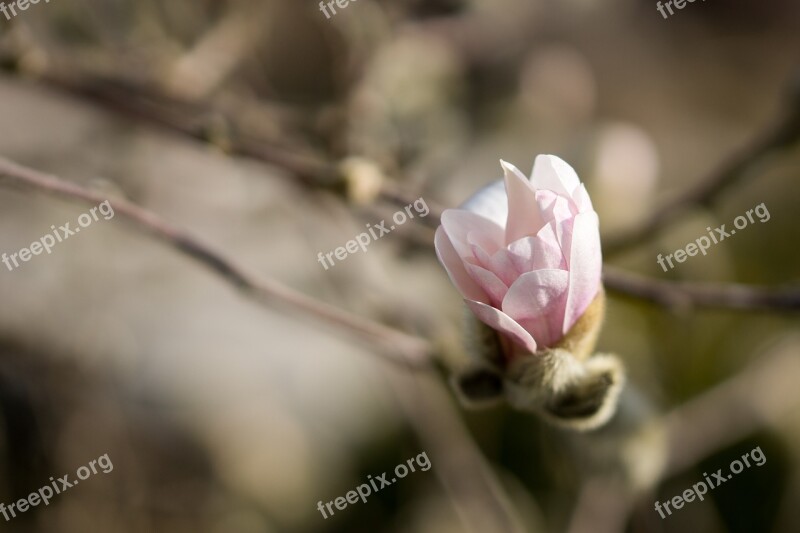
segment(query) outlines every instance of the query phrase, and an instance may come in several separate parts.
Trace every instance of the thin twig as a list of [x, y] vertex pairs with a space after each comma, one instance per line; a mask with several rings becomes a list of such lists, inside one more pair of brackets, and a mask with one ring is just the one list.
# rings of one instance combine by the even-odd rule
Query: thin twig
[[199, 262], [260, 303], [269, 304], [280, 303], [312, 315], [378, 345], [391, 361], [416, 370], [413, 374], [395, 372], [391, 374], [393, 381], [399, 388], [404, 413], [425, 447], [430, 450], [436, 474], [452, 498], [460, 515], [476, 533], [491, 532], [503, 533], [524, 531], [519, 518], [502, 486], [474, 443], [430, 364], [433, 348], [429, 342], [320, 302], [273, 281], [259, 281], [222, 254], [168, 223], [155, 214], [125, 200], [107, 198], [103, 195], [57, 177], [39, 172], [0, 157], [0, 185], [16, 184], [66, 199], [97, 203], [108, 200], [115, 212], [145, 231]]
[[[107, 75], [101, 75], [77, 64], [73, 60], [68, 68], [50, 68], [37, 74], [39, 79], [49, 85], [135, 119], [159, 126], [203, 142], [208, 142], [221, 127], [227, 125], [227, 138], [221, 141], [224, 149], [231, 154], [249, 158], [277, 166], [287, 171], [302, 184], [312, 188], [342, 189], [347, 186], [337, 165], [313, 150], [293, 146], [280, 139], [251, 133], [242, 127], [242, 113], [229, 103], [225, 104], [181, 98], [176, 94], [167, 94], [142, 83]], [[378, 196], [383, 202], [403, 208], [420, 196], [405, 189], [394, 182], [388, 180], [382, 183]], [[431, 216], [419, 219], [421, 223], [434, 227], [438, 226], [443, 207], [427, 198]], [[249, 102], [247, 114], [276, 115], [257, 103]]]
[[340, 177], [337, 169], [318, 154], [306, 149], [289, 147], [280, 139], [251, 135], [241, 131], [236, 113], [228, 106], [194, 102], [161, 93], [138, 82], [83, 71], [78, 67], [55, 70], [51, 69], [39, 74], [39, 78], [50, 86], [65, 91], [133, 119], [156, 125], [203, 142], [209, 142], [220, 129], [228, 129], [228, 137], [221, 142], [224, 149], [231, 154], [247, 157], [280, 167], [293, 175], [301, 184], [315, 188], [335, 187], [340, 184]]
[[800, 311], [800, 286], [790, 286], [770, 288], [763, 288], [740, 284], [730, 284], [666, 281], [656, 280], [622, 271], [613, 267], [605, 266], [603, 277], [605, 287], [610, 291], [625, 296], [648, 301], [661, 306], [678, 309], [697, 308], [715, 308], [745, 311], [767, 310], [774, 311]]
[[790, 87], [787, 103], [780, 112], [780, 116], [763, 132], [742, 149], [734, 153], [705, 178], [699, 180], [696, 185], [681, 193], [658, 209], [647, 219], [628, 231], [616, 236], [604, 239], [604, 253], [609, 256], [642, 243], [651, 238], [688, 209], [700, 205], [708, 205], [724, 191], [729, 188], [749, 172], [766, 157], [776, 151], [787, 147], [797, 142], [800, 138], [800, 74]]
[[[68, 71], [49, 71], [41, 74], [43, 80], [50, 84], [127, 114], [168, 128], [174, 131], [206, 142], [215, 116], [225, 116], [225, 120], [235, 122], [235, 118], [210, 105], [180, 101], [155, 93], [150, 89], [112, 79], [99, 78], [78, 68]], [[677, 282], [653, 280], [606, 267], [604, 281], [610, 292], [645, 300], [668, 307], [726, 308], [745, 311], [754, 310], [786, 311], [800, 308], [800, 287], [765, 289], [744, 285]], [[800, 129], [800, 105], [792, 105], [791, 111], [777, 126], [700, 185], [653, 216], [661, 228], [684, 208], [682, 202], [694, 203], [708, 201], [734, 182], [768, 147], [776, 148], [795, 140]], [[291, 173], [305, 185], [315, 188], [330, 188], [342, 186], [341, 177], [336, 166], [317, 154], [304, 150], [291, 149], [257, 137], [240, 135], [230, 141], [229, 150], [233, 153], [273, 164]], [[393, 205], [404, 206], [419, 198], [396, 183], [388, 181], [383, 185], [380, 195], [381, 199]], [[426, 199], [431, 211], [427, 217], [417, 219], [434, 228], [439, 225], [442, 207]], [[616, 247], [629, 245], [627, 238], [616, 242], [604, 240], [604, 253], [608, 256]]]
[[344, 330], [378, 346], [380, 354], [395, 362], [402, 363], [418, 369], [426, 365], [434, 349], [428, 341], [353, 314], [305, 295], [273, 280], [260, 280], [220, 252], [186, 232], [170, 224], [154, 213], [123, 199], [108, 199], [102, 194], [53, 176], [26, 167], [0, 157], [0, 180], [0, 184], [13, 184], [31, 188], [48, 194], [67, 199], [98, 203], [108, 200], [116, 213], [130, 221], [136, 226], [206, 266], [248, 296], [263, 304], [283, 304], [314, 316], [323, 321], [335, 326], [341, 326]]

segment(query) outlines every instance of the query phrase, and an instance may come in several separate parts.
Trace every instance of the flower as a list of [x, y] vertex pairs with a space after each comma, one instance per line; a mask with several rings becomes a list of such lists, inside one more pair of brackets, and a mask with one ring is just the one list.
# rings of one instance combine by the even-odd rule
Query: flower
[[576, 323], [600, 291], [602, 259], [597, 215], [586, 190], [573, 169], [560, 158], [550, 155], [538, 155], [529, 180], [514, 165], [500, 161], [506, 177], [479, 191], [459, 208], [445, 210], [435, 236], [437, 256], [469, 308], [478, 319], [516, 346], [506, 351], [508, 358], [524, 352], [533, 353], [555, 346]]

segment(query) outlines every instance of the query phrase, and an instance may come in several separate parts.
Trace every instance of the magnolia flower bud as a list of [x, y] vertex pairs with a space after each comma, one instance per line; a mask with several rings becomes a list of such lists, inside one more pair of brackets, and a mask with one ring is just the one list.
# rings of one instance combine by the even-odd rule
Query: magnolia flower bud
[[501, 161], [506, 178], [479, 191], [460, 208], [444, 211], [435, 239], [436, 253], [473, 315], [468, 328], [477, 340], [469, 345], [475, 362], [456, 379], [457, 389], [467, 403], [481, 403], [503, 395], [513, 406], [538, 412], [550, 420], [585, 429], [597, 427], [612, 415], [623, 379], [622, 367], [614, 355], [591, 356], [604, 314], [604, 295], [601, 282], [602, 259], [597, 215], [584, 186], [572, 168], [554, 155], [538, 155], [529, 181], [514, 165]]

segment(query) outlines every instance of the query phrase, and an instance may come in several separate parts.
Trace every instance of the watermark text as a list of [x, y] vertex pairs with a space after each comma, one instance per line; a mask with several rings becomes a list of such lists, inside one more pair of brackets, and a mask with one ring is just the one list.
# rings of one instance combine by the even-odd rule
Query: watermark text
[[344, 510], [348, 504], [356, 504], [360, 498], [362, 502], [366, 503], [368, 496], [395, 482], [400, 478], [404, 478], [411, 472], [415, 472], [415, 463], [423, 471], [429, 470], [432, 465], [425, 451], [413, 458], [409, 459], [404, 463], [398, 464], [394, 470], [394, 477], [387, 481], [387, 472], [373, 478], [370, 474], [367, 477], [369, 482], [358, 486], [355, 490], [348, 491], [345, 496], [336, 498], [324, 504], [320, 500], [316, 506], [325, 520], [336, 512], [332, 508], [335, 506], [337, 510]]
[[716, 228], [707, 227], [708, 236], [701, 236], [694, 242], [690, 243], [668, 255], [659, 254], [656, 262], [660, 265], [664, 272], [668, 272], [667, 263], [670, 269], [674, 268], [673, 259], [679, 263], [684, 263], [689, 256], [696, 256], [698, 252], [705, 256], [712, 244], [717, 244], [735, 235], [737, 230], [741, 230], [755, 222], [754, 213], [762, 224], [769, 221], [771, 217], [769, 212], [763, 202], [754, 208], [749, 210], [743, 215], [737, 216], [733, 222], [734, 229], [726, 230], [726, 223]]
[[18, 513], [25, 513], [30, 507], [35, 507], [42, 503], [47, 507], [52, 498], [74, 486], [78, 485], [81, 480], [85, 480], [101, 471], [105, 474], [111, 473], [114, 467], [107, 453], [77, 469], [76, 475], [78, 479], [70, 481], [68, 474], [56, 479], [50, 477], [50, 483], [29, 494], [26, 498], [22, 498], [8, 505], [0, 502], [0, 512], [7, 522], [16, 517]]
[[[655, 501], [655, 509], [663, 520], [672, 514], [673, 510], [680, 510], [685, 504], [696, 500], [703, 501], [709, 489], [713, 489], [718, 487], [729, 480], [736, 474], [741, 473], [745, 467], [749, 468], [752, 466], [761, 466], [766, 463], [766, 457], [759, 446], [742, 456], [741, 461], [737, 459], [731, 462], [729, 467], [731, 472], [727, 476], [723, 473], [723, 469], [719, 469], [709, 477], [706, 472], [702, 473], [705, 480], [694, 484], [691, 489], [687, 489], [681, 494], [663, 502]], [[754, 464], [749, 463], [751, 458]]]
[[114, 217], [114, 211], [108, 199], [78, 217], [78, 226], [73, 228], [69, 222], [58, 227], [51, 225], [52, 232], [45, 235], [27, 247], [11, 254], [3, 253], [0, 257], [0, 261], [11, 271], [20, 266], [20, 262], [28, 262], [34, 257], [45, 252], [49, 255], [55, 245], [62, 242], [99, 220], [98, 211], [106, 221]]

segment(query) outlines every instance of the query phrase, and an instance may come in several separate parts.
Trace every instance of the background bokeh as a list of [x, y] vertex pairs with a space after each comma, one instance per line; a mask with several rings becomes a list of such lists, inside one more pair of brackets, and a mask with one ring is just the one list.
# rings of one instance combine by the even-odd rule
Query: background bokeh
[[[665, 21], [650, 0], [357, 0], [328, 20], [313, 1], [72, 0], [33, 4], [8, 22], [0, 15], [0, 156], [143, 206], [233, 258], [261, 279], [274, 279], [333, 305], [431, 340], [444, 361], [432, 375], [387, 362], [368, 345], [301, 312], [256, 305], [212, 272], [128, 224], [121, 216], [101, 222], [11, 272], [0, 265], [0, 502], [10, 503], [107, 452], [115, 468], [10, 521], [0, 520], [0, 531], [417, 532], [503, 531], [756, 532], [789, 533], [800, 530], [800, 335], [796, 310], [731, 310], [658, 305], [612, 293], [599, 348], [624, 360], [631, 385], [616, 421], [605, 430], [578, 436], [502, 406], [482, 411], [463, 410], [446, 388], [447, 366], [462, 357], [462, 305], [431, 248], [436, 206], [454, 206], [500, 174], [500, 157], [528, 171], [537, 153], [556, 153], [575, 167], [593, 198], [605, 240], [636, 226], [665, 201], [698, 183], [800, 103], [800, 5], [789, 0], [693, 2]], [[798, 282], [800, 230], [796, 221], [800, 153], [796, 142], [765, 154], [710, 202], [692, 206], [643, 243], [606, 257], [607, 264], [654, 279], [775, 286]], [[0, 252], [13, 253], [92, 207], [11, 187], [0, 178]], [[329, 252], [420, 196], [434, 207], [428, 219], [411, 221], [326, 271], [318, 262], [317, 252]], [[654, 500], [668, 500], [758, 445], [768, 459], [663, 521], [653, 509]], [[763, 202], [771, 216], [665, 274], [655, 261]], [[315, 508], [424, 451], [433, 465], [326, 519]], [[491, 514], [515, 517], [516, 525], [498, 526]]]

